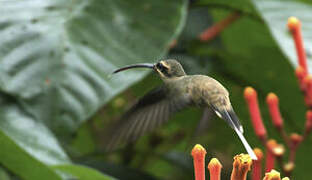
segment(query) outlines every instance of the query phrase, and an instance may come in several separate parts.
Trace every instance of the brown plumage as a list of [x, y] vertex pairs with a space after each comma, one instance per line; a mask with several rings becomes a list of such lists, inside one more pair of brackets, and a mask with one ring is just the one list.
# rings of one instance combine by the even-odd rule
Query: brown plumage
[[155, 89], [147, 94], [136, 103], [121, 119], [112, 129], [112, 131], [107, 142], [107, 148], [110, 149], [114, 148], [120, 143], [133, 141], [142, 135], [167, 122], [171, 115], [189, 106], [208, 107], [212, 109], [219, 117], [223, 119], [235, 130], [246, 149], [253, 159], [257, 159], [243, 135], [243, 129], [241, 124], [231, 105], [228, 91], [217, 81], [209, 76], [199, 75], [186, 75], [181, 65], [178, 61], [171, 59], [161, 61], [155, 64], [137, 64], [118, 69], [114, 73], [133, 68], [142, 67], [150, 68], [155, 70], [164, 82], [163, 86]]

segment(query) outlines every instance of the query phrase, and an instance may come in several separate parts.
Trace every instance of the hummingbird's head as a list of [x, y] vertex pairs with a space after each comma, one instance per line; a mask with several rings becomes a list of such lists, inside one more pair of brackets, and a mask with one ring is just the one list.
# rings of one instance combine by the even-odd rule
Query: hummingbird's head
[[167, 79], [169, 78], [180, 77], [186, 75], [182, 66], [177, 60], [171, 59], [167, 59], [169, 60], [162, 60], [154, 65], [154, 68], [157, 73], [161, 76], [161, 78]]
[[145, 63], [139, 64], [135, 64], [123, 67], [114, 71], [113, 73], [117, 73], [122, 71], [134, 68], [149, 68], [153, 69], [159, 74], [162, 79], [168, 79], [176, 77], [180, 77], [186, 75], [183, 68], [180, 63], [176, 60], [172, 59], [167, 59], [169, 60], [162, 60], [159, 62], [155, 64]]

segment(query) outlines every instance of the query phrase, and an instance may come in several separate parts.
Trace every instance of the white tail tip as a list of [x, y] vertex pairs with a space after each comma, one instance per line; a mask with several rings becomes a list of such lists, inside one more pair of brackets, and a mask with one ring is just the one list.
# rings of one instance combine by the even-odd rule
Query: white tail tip
[[243, 135], [237, 128], [234, 128], [235, 131], [239, 137], [245, 148], [248, 154], [250, 155], [251, 159], [256, 160], [257, 160], [257, 157], [252, 149]]

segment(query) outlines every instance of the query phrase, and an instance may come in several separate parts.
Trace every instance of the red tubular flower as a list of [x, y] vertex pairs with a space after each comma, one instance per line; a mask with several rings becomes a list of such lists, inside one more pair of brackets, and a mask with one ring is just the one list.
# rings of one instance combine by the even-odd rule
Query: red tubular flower
[[199, 39], [202, 41], [208, 41], [212, 39], [218, 35], [221, 32], [229, 25], [239, 18], [240, 16], [241, 15], [237, 12], [235, 12], [231, 14], [223, 20], [219, 22], [218, 22], [211, 27], [210, 27], [200, 34]]
[[254, 150], [255, 155], [256, 153], [257, 159], [258, 160], [253, 160], [252, 175], [252, 180], [261, 180], [262, 174], [262, 164], [263, 154], [261, 150], [262, 149], [256, 148]]
[[252, 161], [251, 157], [249, 155], [245, 154], [239, 154], [241, 155], [236, 155], [234, 158], [233, 167], [231, 175], [231, 180], [246, 180], [248, 171], [251, 169]]
[[275, 156], [273, 152], [273, 150], [277, 144], [275, 140], [271, 139], [267, 141], [266, 148], [266, 164], [265, 168], [266, 168], [265, 172], [269, 172], [274, 168], [275, 162]]
[[307, 75], [304, 79], [305, 95], [305, 101], [307, 106], [312, 107], [312, 75]]
[[195, 180], [205, 180], [205, 159], [206, 151], [200, 144], [196, 144], [192, 150], [191, 154], [193, 157], [194, 168], [195, 176]]
[[300, 89], [303, 91], [305, 91], [304, 79], [306, 75], [305, 71], [304, 70], [301, 66], [298, 66], [295, 71], [296, 76], [298, 80]]
[[280, 113], [279, 106], [279, 100], [277, 96], [273, 93], [269, 93], [266, 99], [267, 104], [269, 108], [270, 115], [274, 126], [278, 129], [280, 130], [283, 126], [283, 120]]
[[244, 91], [244, 96], [246, 101], [248, 105], [249, 111], [251, 118], [254, 130], [255, 130], [255, 135], [256, 133], [257, 137], [263, 141], [266, 139], [266, 130], [263, 124], [262, 118], [260, 112], [258, 104], [257, 93], [252, 87], [246, 87]]
[[219, 163], [218, 159], [214, 158], [212, 158], [208, 165], [208, 167], [210, 174], [210, 180], [220, 180], [221, 178], [221, 170], [222, 166], [220, 162]]
[[290, 17], [288, 20], [288, 27], [292, 34], [294, 41], [297, 53], [298, 58], [298, 62], [300, 66], [304, 69], [305, 74], [308, 74], [307, 62], [306, 58], [306, 54], [304, 48], [301, 32], [301, 24], [299, 20], [295, 17]]
[[306, 118], [305, 129], [305, 135], [307, 135], [311, 132], [312, 128], [312, 111], [310, 110], [308, 110], [306, 114]]

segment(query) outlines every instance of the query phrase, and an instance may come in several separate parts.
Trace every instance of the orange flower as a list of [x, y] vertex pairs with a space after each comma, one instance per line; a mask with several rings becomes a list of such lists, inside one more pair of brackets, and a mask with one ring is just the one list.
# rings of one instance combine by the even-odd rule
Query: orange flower
[[281, 129], [283, 126], [283, 120], [280, 113], [279, 106], [279, 100], [277, 96], [273, 93], [269, 93], [267, 96], [266, 101], [269, 108], [270, 115], [274, 126], [278, 129]]
[[208, 167], [210, 174], [210, 180], [220, 180], [221, 178], [221, 170], [222, 166], [220, 162], [219, 163], [218, 159], [214, 158], [212, 158], [208, 165]]
[[231, 176], [231, 180], [246, 180], [248, 171], [251, 169], [252, 161], [251, 157], [247, 154], [239, 154], [241, 155], [237, 155], [234, 157], [233, 168]]
[[264, 171], [268, 172], [270, 171], [274, 168], [275, 162], [275, 156], [273, 152], [273, 150], [277, 145], [276, 141], [272, 139], [271, 139], [267, 141], [266, 148], [266, 167], [265, 165], [266, 170]]
[[214, 38], [219, 34], [227, 27], [232, 23], [236, 21], [240, 16], [241, 15], [237, 12], [234, 12], [224, 19], [219, 22], [218, 22], [211, 27], [210, 27], [200, 34], [199, 39], [202, 41], [208, 41]]
[[263, 154], [261, 150], [262, 149], [256, 148], [254, 150], [255, 155], [256, 153], [257, 159], [258, 160], [253, 160], [252, 175], [252, 180], [261, 180], [262, 174], [262, 164]]
[[258, 104], [257, 93], [252, 87], [246, 87], [244, 91], [244, 96], [248, 105], [249, 111], [254, 129], [256, 134], [259, 139], [264, 140], [266, 139], [266, 130], [263, 124], [262, 118], [260, 112]]
[[306, 58], [306, 54], [304, 48], [303, 41], [301, 33], [301, 24], [299, 20], [295, 17], [290, 17], [288, 20], [288, 27], [292, 34], [294, 41], [298, 58], [298, 63], [304, 70], [305, 74], [308, 74], [307, 62]]
[[206, 150], [200, 144], [196, 144], [192, 150], [191, 154], [193, 157], [194, 168], [195, 176], [195, 180], [205, 180], [205, 160]]

